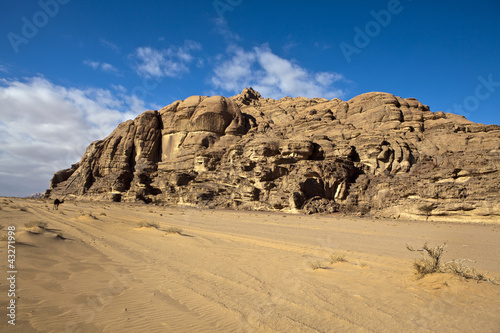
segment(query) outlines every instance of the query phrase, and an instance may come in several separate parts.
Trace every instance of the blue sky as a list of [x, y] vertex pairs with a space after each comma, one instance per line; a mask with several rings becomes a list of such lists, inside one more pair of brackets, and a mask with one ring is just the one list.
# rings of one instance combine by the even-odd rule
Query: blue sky
[[234, 95], [251, 85], [265, 97], [303, 96], [348, 99], [368, 91], [384, 91], [403, 97], [415, 97], [435, 111], [460, 113], [472, 121], [500, 125], [500, 1], [419, 1], [415, 0], [357, 1], [250, 1], [246, 0], [170, 1], [19, 0], [0, 2], [0, 195], [22, 196], [48, 188], [52, 173], [78, 161], [91, 141], [104, 138], [122, 121], [132, 118], [148, 109], [156, 109], [192, 95]]

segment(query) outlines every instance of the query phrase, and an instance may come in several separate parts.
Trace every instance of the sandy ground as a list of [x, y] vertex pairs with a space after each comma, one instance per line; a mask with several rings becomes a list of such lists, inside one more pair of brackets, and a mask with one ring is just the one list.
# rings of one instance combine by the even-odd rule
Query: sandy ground
[[[500, 277], [499, 225], [413, 222], [364, 218], [354, 219], [338, 216], [310, 216], [273, 213], [186, 209], [135, 204], [63, 203], [57, 212], [45, 201], [0, 198], [0, 235], [6, 235], [8, 226], [16, 226], [16, 326], [9, 325], [6, 310], [9, 300], [7, 274], [7, 240], [0, 241], [1, 264], [0, 295], [2, 310], [0, 331], [5, 332], [500, 332], [500, 286], [485, 282], [468, 281], [446, 274], [435, 274], [417, 280], [413, 274], [412, 261], [420, 256], [405, 249], [407, 243], [415, 246], [448, 244], [445, 260], [465, 258], [475, 261], [469, 264], [490, 277]], [[47, 223], [46, 229], [26, 229], [25, 223], [40, 221]], [[347, 261], [329, 264], [331, 254], [344, 256]], [[138, 222], [158, 223], [159, 228], [138, 228]], [[180, 227], [183, 233], [165, 233], [169, 227]], [[312, 265], [323, 267], [313, 271]]]

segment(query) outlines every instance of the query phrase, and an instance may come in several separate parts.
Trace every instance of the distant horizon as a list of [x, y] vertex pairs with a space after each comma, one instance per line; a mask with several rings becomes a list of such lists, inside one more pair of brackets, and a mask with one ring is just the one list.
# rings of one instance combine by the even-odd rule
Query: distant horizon
[[47, 188], [52, 174], [78, 161], [90, 142], [106, 137], [118, 124], [147, 110], [155, 110], [193, 95], [212, 95], [232, 96], [251, 86], [265, 98], [299, 97], [339, 98], [345, 101], [361, 94], [376, 91], [385, 92], [404, 98], [415, 98], [435, 112], [440, 111], [461, 115], [474, 122], [485, 124], [500, 124], [500, 43], [500, 1], [487, 0], [476, 6], [467, 1], [446, 1], [429, 4], [408, 0], [361, 1], [335, 3], [324, 1], [308, 3], [293, 0], [283, 4], [263, 1], [221, 0], [204, 2], [193, 0], [171, 3], [151, 1], [121, 3], [119, 7], [109, 2], [64, 0], [21, 1], [1, 3], [0, 75], [0, 195], [25, 196]]

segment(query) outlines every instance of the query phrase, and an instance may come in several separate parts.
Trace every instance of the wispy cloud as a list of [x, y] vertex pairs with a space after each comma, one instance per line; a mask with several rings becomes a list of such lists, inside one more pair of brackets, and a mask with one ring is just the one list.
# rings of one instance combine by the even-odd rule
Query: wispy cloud
[[138, 47], [132, 56], [136, 60], [135, 67], [137, 74], [143, 77], [179, 77], [184, 73], [189, 72], [188, 64], [192, 63], [195, 58], [192, 53], [202, 50], [202, 47], [200, 43], [194, 41], [186, 40], [183, 46], [171, 46], [166, 49], [157, 49], [150, 47]]
[[322, 50], [327, 50], [331, 48], [331, 45], [328, 44], [324, 42], [316, 42], [312, 45], [318, 49], [324, 51]]
[[8, 71], [6, 67], [2, 65], [0, 65], [0, 72], [7, 73], [8, 73]]
[[102, 45], [109, 49], [110, 49], [118, 53], [121, 51], [121, 48], [114, 43], [103, 38], [100, 39], [101, 45]]
[[105, 72], [110, 73], [117, 75], [120, 75], [120, 71], [115, 67], [111, 64], [97, 61], [88, 60], [84, 60], [83, 63], [88, 66], [96, 70], [101, 70]]
[[229, 27], [226, 20], [223, 18], [216, 18], [215, 20], [214, 18], [215, 28], [215, 32], [223, 37], [226, 43], [231, 44], [241, 41], [241, 37], [237, 34], [232, 31]]
[[286, 43], [282, 48], [284, 52], [288, 54], [292, 49], [296, 48], [299, 44], [293, 41], [289, 41], [291, 42]]
[[44, 78], [35, 77], [23, 80], [0, 80], [0, 109], [2, 113], [0, 120], [0, 195], [24, 195], [43, 190], [48, 187], [52, 174], [59, 169], [66, 168], [80, 159], [86, 148], [92, 141], [106, 137], [121, 122], [135, 117], [146, 109], [144, 102], [128, 95], [126, 90], [122, 87], [115, 91], [94, 88], [86, 89], [69, 88], [56, 85]]
[[345, 81], [343, 75], [333, 72], [315, 72], [309, 71], [293, 61], [282, 58], [273, 53], [269, 46], [264, 45], [248, 51], [238, 46], [230, 46], [226, 54], [215, 67], [211, 78], [211, 82], [215, 88], [234, 93], [241, 91], [246, 86], [252, 86], [265, 97], [278, 98], [286, 96], [322, 97], [329, 98], [342, 97], [345, 93], [342, 89], [336, 88], [335, 84], [341, 81]]

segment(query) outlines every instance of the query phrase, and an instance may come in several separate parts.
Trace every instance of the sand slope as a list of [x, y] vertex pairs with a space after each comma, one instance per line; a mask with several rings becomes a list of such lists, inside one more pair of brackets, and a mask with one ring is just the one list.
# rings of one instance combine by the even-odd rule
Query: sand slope
[[[8, 225], [17, 225], [18, 305], [16, 327], [8, 326], [5, 313], [0, 323], [0, 331], [17, 332], [464, 332], [498, 332], [500, 325], [500, 286], [463, 280], [447, 274], [438, 274], [416, 280], [410, 264], [418, 255], [405, 250], [407, 242], [417, 247], [427, 242], [432, 246], [447, 242], [449, 247], [444, 259], [465, 258], [474, 260], [473, 266], [490, 277], [500, 276], [499, 225], [431, 223], [345, 218], [337, 216], [311, 216], [270, 213], [183, 209], [143, 205], [81, 203], [67, 202], [54, 212], [49, 202], [0, 198], [2, 235]], [[31, 221], [46, 221], [47, 228], [38, 234], [25, 230], [24, 224]], [[8, 285], [3, 277], [0, 281], [0, 299], [5, 309]], [[329, 263], [330, 254], [343, 254], [348, 262]], [[138, 228], [138, 221], [158, 223], [159, 228]], [[165, 234], [168, 227], [181, 227], [182, 234]], [[7, 258], [6, 241], [0, 243], [1, 258]], [[2, 259], [0, 269], [6, 276], [7, 262]], [[313, 271], [312, 264], [324, 267]]]

